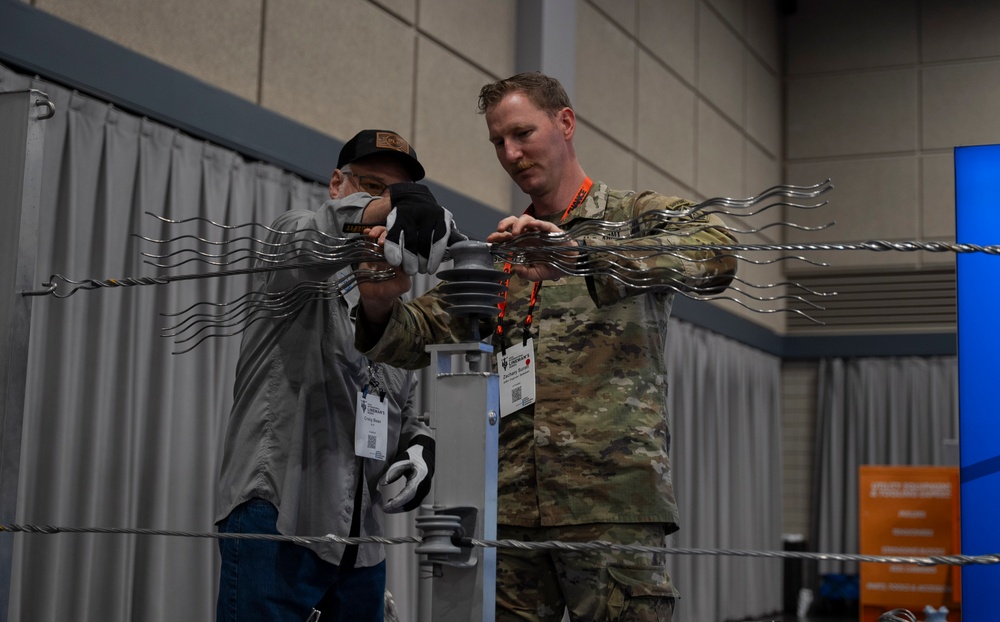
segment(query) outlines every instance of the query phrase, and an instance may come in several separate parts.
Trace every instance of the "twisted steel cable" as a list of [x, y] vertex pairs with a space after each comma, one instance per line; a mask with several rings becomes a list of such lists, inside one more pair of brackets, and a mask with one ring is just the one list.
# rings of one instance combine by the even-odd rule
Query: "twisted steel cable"
[[[607, 551], [694, 556], [725, 556], [765, 558], [863, 562], [877, 563], [908, 564], [923, 566], [946, 565], [963, 566], [1000, 564], [1000, 554], [982, 555], [889, 556], [795, 551], [773, 551], [676, 547], [658, 547], [617, 544], [605, 541], [575, 542], [550, 541], [526, 542], [508, 539], [485, 540], [455, 536], [453, 540], [458, 546], [488, 548], [509, 548], [523, 550], [553, 550], [577, 552]], [[110, 534], [177, 537], [210, 539], [231, 539], [268, 540], [309, 544], [334, 542], [344, 544], [368, 544], [375, 543], [384, 545], [417, 544], [424, 542], [424, 538], [417, 536], [389, 537], [372, 536], [344, 537], [331, 534], [323, 536], [293, 536], [269, 534], [202, 532], [142, 528], [57, 526], [8, 523], [0, 525], [0, 532], [48, 535], [65, 533], [80, 534]]]

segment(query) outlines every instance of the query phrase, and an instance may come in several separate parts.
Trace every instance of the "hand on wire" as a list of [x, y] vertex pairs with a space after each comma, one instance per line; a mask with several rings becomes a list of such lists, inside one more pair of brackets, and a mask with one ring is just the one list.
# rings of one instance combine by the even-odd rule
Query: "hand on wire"
[[389, 264], [401, 267], [406, 274], [427, 273], [436, 272], [449, 245], [460, 239], [467, 239], [454, 225], [452, 213], [438, 204], [430, 189], [423, 185], [414, 183], [399, 183], [389, 186], [392, 209], [387, 218], [384, 242], [384, 254]]
[[[555, 223], [536, 219], [528, 215], [506, 217], [498, 223], [497, 230], [487, 237], [487, 242], [495, 244], [505, 244], [508, 248], [528, 250], [533, 247], [550, 247], [555, 245], [571, 247], [579, 245], [575, 240], [567, 238], [557, 244], [538, 237], [531, 236], [518, 240], [521, 234], [530, 232], [553, 233], [564, 233]], [[530, 281], [558, 280], [564, 273], [550, 263], [538, 261], [533, 263], [517, 264], [511, 268], [514, 273]]]

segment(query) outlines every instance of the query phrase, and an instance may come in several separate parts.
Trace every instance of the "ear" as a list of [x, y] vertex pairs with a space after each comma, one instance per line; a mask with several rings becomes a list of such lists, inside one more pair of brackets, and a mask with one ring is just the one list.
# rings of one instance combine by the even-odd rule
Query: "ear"
[[567, 107], [560, 110], [556, 115], [556, 122], [566, 140], [572, 139], [575, 132], [575, 113], [571, 108]]
[[338, 196], [340, 188], [344, 180], [344, 176], [339, 169], [335, 169], [332, 173], [328, 189], [331, 199], [336, 199]]

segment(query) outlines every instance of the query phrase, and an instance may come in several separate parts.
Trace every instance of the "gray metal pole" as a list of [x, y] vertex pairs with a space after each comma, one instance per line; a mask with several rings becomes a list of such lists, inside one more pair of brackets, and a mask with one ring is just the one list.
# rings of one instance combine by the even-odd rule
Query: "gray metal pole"
[[[422, 506], [417, 528], [423, 529], [428, 523], [453, 521], [462, 536], [488, 540], [496, 538], [497, 482], [497, 456], [499, 417], [499, 383], [497, 375], [489, 371], [489, 357], [492, 347], [476, 342], [428, 346], [436, 376], [432, 389], [431, 426], [435, 431], [436, 450], [433, 506]], [[431, 615], [434, 622], [492, 622], [495, 618], [496, 549], [463, 548], [461, 552], [428, 555], [420, 564], [432, 568], [432, 594]], [[445, 537], [441, 547], [442, 551], [451, 545]], [[417, 553], [427, 548], [422, 544]]]
[[[45, 120], [53, 115], [54, 107], [43, 92], [32, 90], [0, 94], [0, 208], [4, 225], [0, 229], [0, 522], [15, 523], [30, 323], [31, 299], [19, 292], [31, 290], [34, 279], [38, 233], [38, 219]], [[8, 620], [13, 554], [13, 535], [0, 535], [0, 622]]]

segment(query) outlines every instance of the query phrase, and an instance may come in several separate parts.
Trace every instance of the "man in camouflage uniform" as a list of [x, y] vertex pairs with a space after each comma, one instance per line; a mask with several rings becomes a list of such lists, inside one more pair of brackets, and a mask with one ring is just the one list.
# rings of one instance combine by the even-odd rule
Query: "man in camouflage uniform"
[[[504, 311], [504, 336], [520, 341], [534, 281], [543, 280], [531, 327], [536, 349], [536, 403], [502, 418], [499, 431], [498, 536], [522, 541], [607, 541], [630, 545], [663, 546], [665, 536], [679, 528], [670, 472], [664, 348], [672, 293], [676, 288], [711, 294], [725, 289], [735, 272], [735, 259], [713, 251], [662, 253], [636, 251], [637, 246], [728, 244], [735, 242], [714, 216], [697, 214], [633, 232], [628, 240], [587, 236], [567, 244], [610, 248], [627, 241], [631, 249], [613, 257], [615, 264], [640, 276], [647, 287], [637, 289], [609, 276], [567, 277], [550, 265], [514, 266]], [[683, 210], [690, 202], [653, 193], [611, 190], [602, 182], [591, 182], [577, 160], [573, 144], [575, 116], [565, 92], [557, 81], [537, 73], [517, 75], [482, 87], [480, 103], [499, 162], [533, 202], [523, 216], [503, 218], [488, 242], [507, 242], [528, 231], [559, 232], [590, 220], [623, 221], [653, 210]], [[661, 555], [643, 553], [498, 550], [496, 619], [559, 622], [566, 607], [573, 621], [671, 620], [676, 593]], [[435, 291], [404, 304], [394, 299], [405, 283], [393, 290], [384, 284], [363, 289], [364, 320], [358, 323], [356, 345], [370, 357], [410, 369], [429, 363], [424, 345], [457, 341], [467, 334], [461, 324], [451, 320]], [[611, 256], [587, 253], [601, 266]]]

